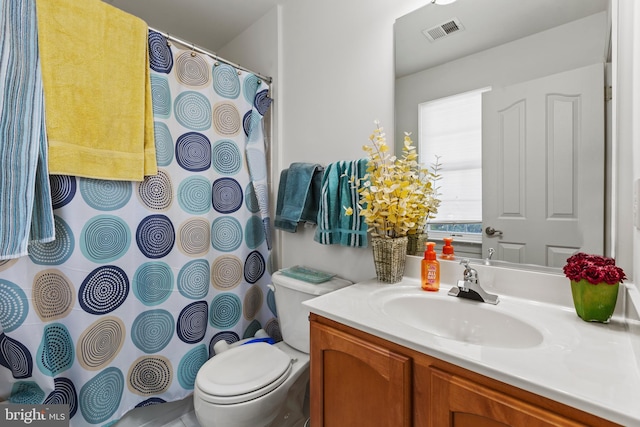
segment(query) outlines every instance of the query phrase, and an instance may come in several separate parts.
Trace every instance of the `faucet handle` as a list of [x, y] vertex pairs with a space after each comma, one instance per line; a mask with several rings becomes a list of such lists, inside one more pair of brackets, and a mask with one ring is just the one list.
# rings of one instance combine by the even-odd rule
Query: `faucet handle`
[[465, 267], [465, 269], [463, 274], [464, 276], [464, 280], [467, 281], [476, 282], [477, 284], [478, 278], [477, 270], [474, 269], [469, 266], [470, 260], [468, 259], [462, 259], [459, 263]]

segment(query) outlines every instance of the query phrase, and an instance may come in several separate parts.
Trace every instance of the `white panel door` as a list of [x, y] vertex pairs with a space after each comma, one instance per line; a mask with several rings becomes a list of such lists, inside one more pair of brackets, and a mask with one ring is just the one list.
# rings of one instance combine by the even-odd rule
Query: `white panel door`
[[[495, 248], [494, 258], [512, 262], [561, 267], [568, 256], [577, 250], [593, 253], [602, 254], [604, 249], [604, 169], [605, 162], [604, 99], [604, 63], [590, 66], [490, 91], [483, 94], [483, 256], [487, 254], [489, 248]], [[486, 231], [488, 227], [498, 230], [492, 235]]]

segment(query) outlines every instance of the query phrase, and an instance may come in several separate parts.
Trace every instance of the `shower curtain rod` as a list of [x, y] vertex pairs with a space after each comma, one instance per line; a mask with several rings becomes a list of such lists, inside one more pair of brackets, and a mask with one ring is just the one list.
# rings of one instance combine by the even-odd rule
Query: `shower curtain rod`
[[191, 47], [191, 49], [198, 52], [209, 56], [218, 61], [223, 62], [238, 69], [251, 73], [260, 78], [268, 83], [272, 83], [272, 78], [267, 76], [262, 75], [232, 62], [220, 57], [214, 53], [204, 49], [191, 43], [187, 42], [169, 34], [150, 27], [148, 28], [151, 30], [159, 33], [169, 40], [182, 45], [186, 47]]

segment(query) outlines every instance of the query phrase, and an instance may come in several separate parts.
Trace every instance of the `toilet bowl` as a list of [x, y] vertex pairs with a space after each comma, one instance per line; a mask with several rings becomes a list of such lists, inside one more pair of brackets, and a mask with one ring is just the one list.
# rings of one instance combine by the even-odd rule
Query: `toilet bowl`
[[272, 275], [273, 287], [283, 341], [273, 344], [264, 343], [263, 332], [259, 331], [257, 340], [247, 339], [234, 344], [216, 343], [216, 355], [207, 361], [198, 371], [194, 387], [194, 408], [197, 419], [202, 427], [302, 427], [307, 422], [304, 399], [308, 389], [309, 373], [309, 341], [308, 310], [300, 304], [308, 299], [348, 286], [352, 283], [338, 277], [319, 284], [307, 283], [276, 272]]

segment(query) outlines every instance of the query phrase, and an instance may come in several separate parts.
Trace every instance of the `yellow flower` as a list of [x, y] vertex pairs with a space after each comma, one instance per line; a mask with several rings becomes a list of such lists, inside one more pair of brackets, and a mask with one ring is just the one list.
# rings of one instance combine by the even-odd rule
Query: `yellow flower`
[[[362, 147], [369, 157], [366, 176], [361, 180], [354, 180], [353, 184], [359, 187], [360, 199], [358, 203], [359, 215], [363, 216], [369, 230], [373, 236], [396, 237], [422, 232], [427, 220], [434, 216], [440, 203], [435, 183], [439, 178], [438, 171], [440, 166], [438, 156], [432, 170], [422, 167], [417, 161], [417, 154], [409, 133], [405, 133], [403, 149], [403, 154], [400, 158], [390, 155], [383, 129], [376, 120], [376, 127], [369, 138], [370, 144]], [[352, 215], [354, 209], [343, 207], [346, 215]]]
[[345, 215], [348, 216], [354, 215], [353, 214], [353, 208], [351, 207], [342, 206], [345, 211]]

